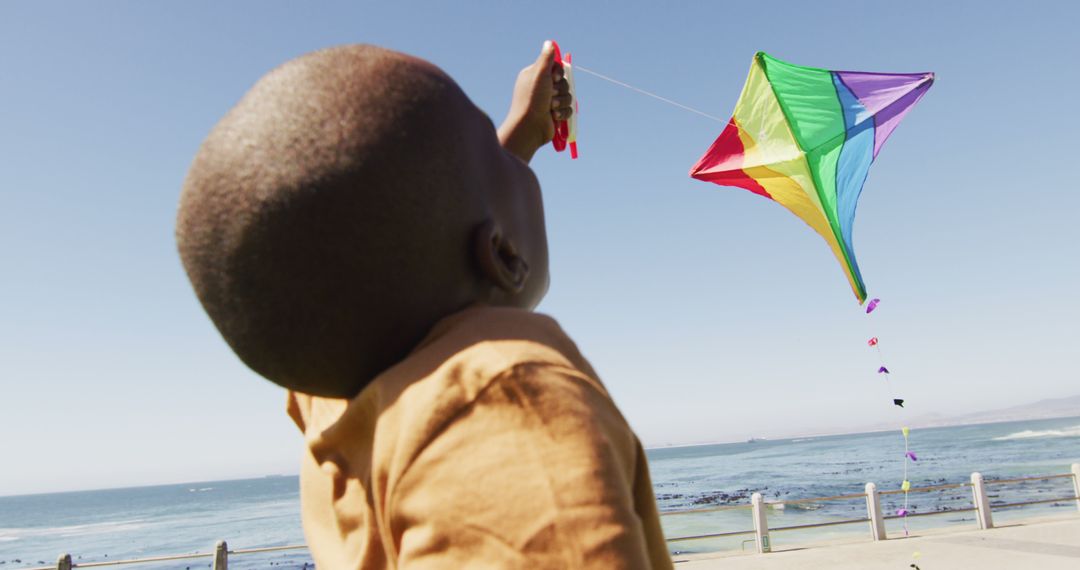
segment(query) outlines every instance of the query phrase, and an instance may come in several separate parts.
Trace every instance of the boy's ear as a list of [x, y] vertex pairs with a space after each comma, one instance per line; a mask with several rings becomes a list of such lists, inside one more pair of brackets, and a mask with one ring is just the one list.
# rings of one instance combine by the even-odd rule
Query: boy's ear
[[511, 294], [517, 294], [523, 289], [529, 274], [529, 268], [525, 259], [521, 257], [512, 241], [506, 236], [497, 222], [489, 219], [478, 226], [474, 234], [474, 257], [479, 267], [483, 277], [502, 291]]

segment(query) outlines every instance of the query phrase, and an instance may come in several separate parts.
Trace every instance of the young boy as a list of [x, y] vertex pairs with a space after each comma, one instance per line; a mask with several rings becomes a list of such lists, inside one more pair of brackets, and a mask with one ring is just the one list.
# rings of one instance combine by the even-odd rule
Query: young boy
[[519, 75], [509, 116], [499, 131], [446, 74], [427, 62], [371, 46], [338, 47], [303, 56], [267, 74], [217, 125], [200, 148], [184, 184], [177, 224], [179, 252], [199, 299], [228, 344], [255, 371], [289, 390], [288, 411], [307, 439], [300, 480], [305, 537], [318, 567], [330, 569], [380, 568], [671, 568], [642, 448], [592, 369], [554, 320], [531, 312], [548, 289], [548, 258], [540, 188], [527, 162], [553, 135], [552, 119], [568, 118], [572, 101], [548, 43], [537, 60]]

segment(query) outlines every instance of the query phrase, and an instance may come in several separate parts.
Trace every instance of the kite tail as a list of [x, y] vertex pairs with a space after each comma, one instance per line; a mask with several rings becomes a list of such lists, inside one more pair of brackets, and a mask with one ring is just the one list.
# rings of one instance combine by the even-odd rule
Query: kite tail
[[[902, 518], [905, 536], [909, 536], [909, 530], [907, 518], [910, 511], [909, 494], [910, 487], [909, 472], [909, 461], [913, 462], [917, 461], [917, 455], [911, 450], [909, 441], [910, 429], [905, 424], [900, 428], [904, 442], [904, 451], [901, 489], [904, 495], [903, 507], [896, 511], [896, 515]], [[878, 336], [871, 336], [867, 342], [868, 346], [874, 349], [878, 357], [879, 363], [877, 374], [884, 377], [886, 387], [894, 405], [900, 408], [906, 412], [904, 407], [905, 399], [897, 397], [890, 378], [891, 372], [887, 366]], [[866, 314], [868, 315], [874, 312], [881, 300], [874, 298], [866, 304]]]

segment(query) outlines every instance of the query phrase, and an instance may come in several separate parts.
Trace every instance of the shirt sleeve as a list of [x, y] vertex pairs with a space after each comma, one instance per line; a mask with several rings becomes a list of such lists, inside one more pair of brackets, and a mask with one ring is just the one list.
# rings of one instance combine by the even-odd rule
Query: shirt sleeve
[[520, 366], [493, 381], [433, 437], [389, 491], [387, 514], [401, 569], [408, 570], [480, 568], [570, 569], [574, 568], [651, 569], [643, 524], [635, 509], [634, 485], [640, 445], [609, 397], [578, 372], [547, 365]]

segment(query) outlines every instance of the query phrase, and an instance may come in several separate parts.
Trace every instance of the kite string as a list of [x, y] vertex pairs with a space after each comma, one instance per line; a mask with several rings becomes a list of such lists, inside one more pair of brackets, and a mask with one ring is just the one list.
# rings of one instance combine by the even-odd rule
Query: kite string
[[[884, 372], [885, 382], [890, 399], [897, 399], [896, 392], [893, 386], [890, 378], [891, 374], [890, 372]], [[886, 360], [880, 347], [880, 340], [873, 346], [876, 350], [881, 367], [887, 369]], [[872, 337], [876, 339], [879, 337]]]
[[[903, 465], [902, 485], [903, 491], [903, 512], [902, 523], [905, 536], [910, 536], [908, 521], [909, 509], [910, 509], [909, 500], [910, 483], [909, 476], [909, 461], [911, 457], [908, 432], [911, 431], [906, 427], [902, 427], [904, 443], [904, 455], [901, 460]], [[901, 414], [906, 416], [906, 413]]]
[[645, 90], [607, 76], [575, 64], [573, 69], [596, 77], [614, 84], [653, 98], [674, 106], [705, 117], [718, 122], [728, 124], [730, 121], [677, 102]]

